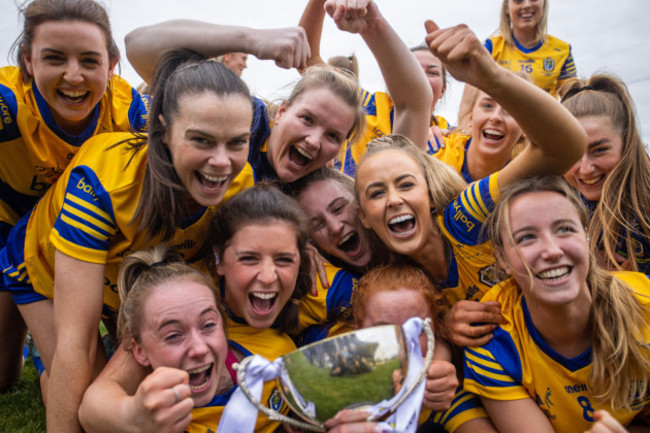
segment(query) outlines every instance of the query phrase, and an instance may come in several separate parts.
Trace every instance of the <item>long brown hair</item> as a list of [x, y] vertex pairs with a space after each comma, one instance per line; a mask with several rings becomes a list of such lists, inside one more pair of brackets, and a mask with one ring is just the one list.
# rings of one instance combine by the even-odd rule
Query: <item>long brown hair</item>
[[[648, 390], [648, 376], [647, 369], [650, 364], [650, 353], [639, 342], [643, 341], [643, 332], [648, 326], [643, 313], [643, 308], [636, 299], [633, 288], [597, 264], [594, 253], [589, 253], [589, 269], [586, 281], [592, 297], [591, 309], [592, 325], [592, 366], [588, 381], [595, 397], [615, 410], [622, 408], [630, 409], [639, 397], [643, 399]], [[491, 239], [494, 243], [496, 253], [499, 257], [504, 258], [504, 235], [512, 238], [509, 217], [509, 207], [513, 200], [521, 195], [534, 192], [549, 191], [555, 192], [563, 196], [576, 208], [583, 226], [588, 224], [588, 212], [578, 194], [561, 177], [549, 176], [524, 179], [509, 186], [502, 191], [500, 200], [492, 213], [487, 219], [485, 225]]]
[[110, 63], [115, 65], [120, 59], [119, 49], [113, 37], [108, 14], [101, 4], [93, 0], [33, 0], [20, 10], [24, 18], [24, 24], [22, 32], [12, 45], [11, 51], [15, 53], [15, 59], [23, 74], [23, 79], [31, 79], [27, 71], [23, 56], [31, 53], [32, 43], [36, 29], [39, 25], [49, 21], [86, 22], [98, 26], [104, 34]]
[[616, 247], [622, 240], [634, 271], [638, 269], [635, 257], [633, 234], [650, 239], [650, 158], [642, 141], [636, 122], [633, 102], [625, 84], [613, 75], [597, 74], [586, 80], [574, 79], [564, 84], [560, 90], [563, 105], [577, 118], [588, 116], [606, 116], [620, 135], [623, 146], [620, 160], [608, 175], [603, 185], [601, 196], [589, 224], [592, 251], [602, 249], [609, 264], [617, 269], [621, 269], [615, 258]]
[[[180, 108], [179, 102], [183, 96], [208, 92], [220, 96], [239, 95], [251, 101], [249, 90], [244, 82], [222, 64], [214, 61], [209, 61], [199, 54], [189, 50], [175, 50], [164, 56], [157, 65], [152, 83], [153, 97], [148, 134], [146, 142], [148, 159], [143, 188], [133, 221], [138, 223], [141, 230], [146, 232], [151, 239], [159, 236], [164, 241], [171, 239], [186, 213], [185, 190], [174, 168], [169, 150], [163, 139], [173, 124]], [[131, 142], [130, 147], [137, 152], [145, 143], [144, 139], [137, 142]]]
[[[244, 190], [227, 201], [214, 216], [210, 226], [209, 238], [206, 245], [211, 245], [218, 257], [222, 257], [226, 249], [235, 235], [242, 227], [252, 224], [268, 224], [279, 221], [288, 224], [295, 229], [300, 260], [297, 280], [289, 301], [285, 305], [276, 320], [275, 326], [285, 332], [292, 333], [298, 330], [298, 305], [300, 301], [308, 292], [312, 285], [311, 262], [307, 247], [309, 240], [308, 222], [306, 217], [299, 205], [294, 199], [283, 193], [273, 185], [262, 182], [251, 188]], [[214, 269], [213, 263], [209, 268]]]

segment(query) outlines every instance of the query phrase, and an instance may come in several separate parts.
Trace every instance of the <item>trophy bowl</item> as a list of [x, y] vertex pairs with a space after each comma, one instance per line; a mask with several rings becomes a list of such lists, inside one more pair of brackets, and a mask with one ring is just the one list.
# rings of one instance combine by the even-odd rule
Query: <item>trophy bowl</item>
[[420, 326], [427, 336], [427, 357], [417, 372], [409, 372], [409, 359], [422, 360], [419, 343], [414, 345], [418, 353], [413, 355], [414, 348], [409, 346], [409, 341], [418, 340], [420, 331], [409, 339], [402, 327], [394, 325], [384, 325], [362, 329], [325, 339], [300, 348], [281, 357], [273, 363], [278, 367], [276, 380], [287, 404], [304, 422], [289, 418], [262, 405], [251, 395], [246, 382], [246, 371], [252, 357], [244, 359], [238, 367], [238, 382], [244, 394], [257, 408], [271, 418], [305, 430], [324, 431], [323, 423], [344, 409], [366, 410], [374, 414], [368, 419], [372, 421], [382, 419], [394, 412], [423, 380], [433, 354], [434, 340], [428, 318]]

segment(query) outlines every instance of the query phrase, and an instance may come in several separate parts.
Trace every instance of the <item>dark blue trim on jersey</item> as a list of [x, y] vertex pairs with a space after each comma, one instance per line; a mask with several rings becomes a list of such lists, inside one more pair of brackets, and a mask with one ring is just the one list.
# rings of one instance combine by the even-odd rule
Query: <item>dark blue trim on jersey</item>
[[493, 44], [491, 39], [487, 39], [484, 44], [484, 46], [488, 51], [491, 55], [493, 51]]
[[[456, 241], [466, 245], [479, 245], [486, 241], [485, 237], [480, 235], [483, 222], [476, 219], [472, 216], [464, 206], [460, 197], [464, 194], [471, 195], [477, 205], [482, 202], [488, 212], [492, 211], [495, 205], [490, 194], [490, 175], [475, 183], [469, 185], [458, 197], [448, 204], [444, 210], [443, 219], [445, 227]], [[465, 218], [474, 225], [468, 230], [468, 225], [458, 221]], [[474, 212], [480, 215], [485, 214], [479, 204], [479, 209], [474, 209]], [[469, 200], [466, 200], [469, 207], [470, 205]], [[477, 191], [480, 197], [476, 196]]]
[[357, 279], [355, 276], [344, 270], [339, 270], [335, 275], [326, 296], [326, 300], [328, 320], [330, 322], [338, 320], [343, 311], [349, 308], [352, 297], [353, 288]]
[[[60, 237], [77, 245], [95, 250], [108, 251], [112, 236], [119, 229], [116, 224], [114, 212], [110, 195], [104, 188], [96, 174], [90, 167], [81, 165], [74, 168], [71, 173], [67, 182], [63, 204], [54, 225]], [[63, 215], [106, 236], [105, 240], [100, 239], [80, 229], [69, 225], [62, 221]], [[83, 202], [91, 204], [107, 214], [110, 220], [86, 207], [75, 203], [67, 198], [68, 194], [76, 197]], [[108, 227], [112, 233], [84, 219], [83, 214], [96, 219]], [[79, 210], [82, 215], [78, 216], [65, 209], [65, 206]]]
[[97, 104], [93, 110], [93, 117], [91, 122], [81, 134], [75, 136], [67, 133], [55, 122], [48, 105], [46, 101], [39, 91], [34, 81], [32, 86], [36, 102], [41, 116], [46, 125], [60, 138], [69, 144], [78, 147], [94, 135], [99, 117], [100, 111], [100, 103]]
[[448, 258], [447, 277], [445, 281], [437, 283], [442, 288], [453, 288], [458, 286], [459, 282], [459, 275], [457, 262], [454, 253], [450, 253]]
[[205, 213], [208, 208], [204, 205], [198, 212], [191, 216], [190, 217], [182, 218], [180, 225], [180, 229], [184, 230], [191, 226], [199, 220]]
[[[522, 372], [520, 356], [514, 343], [509, 333], [499, 327], [494, 331], [492, 340], [482, 347], [492, 355], [493, 359], [482, 354], [476, 351], [471, 347], [466, 347], [464, 351], [464, 370], [465, 378], [469, 378], [485, 386], [502, 388], [507, 387], [512, 387], [514, 384], [508, 381], [503, 381], [474, 372], [471, 366], [475, 366], [488, 372], [499, 375], [505, 375], [509, 377], [517, 384], [522, 384]], [[500, 364], [501, 369], [495, 369], [476, 361], [469, 359], [468, 354], [487, 362]]]
[[469, 147], [472, 140], [472, 137], [470, 137], [465, 144], [464, 149], [463, 163], [461, 169], [461, 175], [467, 184], [469, 184], [475, 181], [473, 180], [470, 174], [467, 163], [467, 156]]
[[228, 344], [241, 352], [242, 352], [245, 357], [251, 356], [254, 354], [251, 352], [239, 343], [232, 340], [228, 340]]
[[327, 338], [331, 329], [336, 323], [329, 323], [322, 325], [314, 325], [307, 328], [303, 331], [299, 337], [299, 346], [304, 346], [308, 344], [314, 343]]
[[514, 36], [512, 34], [512, 38], [517, 49], [522, 52], [528, 54], [536, 51], [542, 47], [544, 43], [544, 40], [541, 40], [538, 44], [531, 48], [527, 48], [520, 44]]
[[526, 327], [536, 345], [547, 355], [556, 362], [568, 370], [574, 372], [590, 365], [592, 361], [592, 347], [588, 348], [585, 352], [573, 358], [567, 358], [558, 353], [545, 342], [535, 327], [526, 304], [525, 298], [522, 295], [522, 308], [525, 321]]
[[270, 164], [268, 160], [266, 152], [261, 150], [271, 132], [270, 126], [270, 122], [266, 105], [262, 101], [257, 98], [253, 98], [253, 119], [251, 127], [251, 135], [250, 139], [248, 161], [252, 168], [254, 173], [254, 178], [256, 183], [261, 180], [273, 180], [278, 179], [277, 174]]
[[0, 84], [0, 106], [6, 106], [8, 110], [8, 113], [0, 112], [0, 122], [2, 122], [2, 126], [0, 129], [0, 141], [10, 141], [20, 137], [21, 136], [21, 132], [18, 126], [17, 120], [18, 116], [18, 104], [14, 92], [7, 86]]
[[235, 391], [238, 387], [236, 384], [231, 389], [222, 394], [215, 395], [211, 401], [205, 405], [197, 408], [216, 407], [225, 407], [229, 401], [229, 400]]
[[40, 198], [40, 197], [33, 196], [21, 193], [15, 190], [7, 183], [0, 179], [0, 199], [6, 204], [19, 216], [21, 216], [30, 211], [36, 204]]
[[145, 99], [148, 103], [150, 107], [152, 98], [148, 95], [141, 95], [132, 87], [131, 92], [132, 101], [130, 105], [128, 113], [129, 123], [131, 127], [134, 131], [143, 132], [146, 130], [148, 114], [147, 104], [142, 100]]

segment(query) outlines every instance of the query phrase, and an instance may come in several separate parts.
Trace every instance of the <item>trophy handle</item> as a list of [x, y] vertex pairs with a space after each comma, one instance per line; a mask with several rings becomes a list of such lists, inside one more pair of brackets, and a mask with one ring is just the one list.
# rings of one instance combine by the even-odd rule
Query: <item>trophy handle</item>
[[319, 432], [327, 432], [323, 424], [310, 424], [305, 422], [299, 421], [277, 412], [261, 404], [250, 392], [245, 381], [245, 373], [248, 365], [253, 359], [253, 357], [247, 357], [239, 363], [233, 364], [233, 368], [237, 371], [237, 377], [238, 385], [247, 398], [258, 410], [266, 415], [270, 420], [285, 423], [293, 427], [305, 430]]
[[431, 318], [427, 318], [423, 320], [423, 330], [427, 338], [427, 350], [422, 370], [420, 372], [414, 384], [391, 406], [389, 410], [382, 415], [370, 416], [367, 421], [373, 422], [377, 420], [387, 413], [394, 413], [400, 405], [415, 391], [418, 386], [425, 378], [428, 367], [432, 360], [433, 356], [435, 340], [432, 328], [431, 327]]

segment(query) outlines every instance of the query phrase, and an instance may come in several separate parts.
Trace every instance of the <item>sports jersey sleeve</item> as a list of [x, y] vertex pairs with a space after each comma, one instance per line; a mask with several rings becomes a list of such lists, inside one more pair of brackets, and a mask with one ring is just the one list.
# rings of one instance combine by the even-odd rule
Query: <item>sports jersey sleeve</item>
[[5, 142], [13, 140], [21, 136], [21, 133], [16, 120], [17, 116], [18, 105], [16, 97], [13, 91], [7, 86], [0, 84], [0, 142]]
[[299, 321], [301, 330], [314, 325], [320, 325], [333, 322], [340, 320], [347, 321], [351, 320], [351, 303], [353, 291], [358, 282], [358, 278], [344, 270], [335, 267], [329, 264], [325, 264], [325, 268], [330, 286], [328, 289], [324, 288], [318, 277], [316, 278], [318, 295], [309, 294], [302, 300], [299, 309]]
[[447, 433], [453, 433], [463, 424], [471, 420], [481, 418], [487, 418], [488, 416], [481, 402], [479, 397], [475, 394], [468, 392], [459, 386], [448, 410], [439, 412], [432, 412], [430, 419], [434, 424], [442, 427]]
[[566, 80], [577, 76], [577, 71], [574, 59], [571, 51], [571, 47], [569, 45], [569, 54], [566, 59], [561, 69], [560, 73], [558, 77], [558, 87]]
[[482, 224], [494, 208], [495, 204], [498, 199], [499, 193], [497, 181], [498, 173], [495, 173], [485, 178], [471, 184], [453, 201], [445, 208], [443, 220], [446, 228], [455, 239], [466, 245], [478, 245], [485, 241], [481, 235]]
[[530, 397], [527, 391], [522, 385], [522, 379], [523, 373], [520, 356], [510, 334], [498, 327], [491, 341], [482, 347], [466, 347], [464, 351], [464, 379], [463, 386], [466, 391], [488, 398], [496, 400], [516, 400]]
[[117, 230], [117, 226], [110, 194], [105, 189], [95, 173], [88, 166], [78, 166], [73, 169], [68, 180], [62, 207], [50, 235], [50, 239], [56, 249], [74, 258], [93, 263], [105, 263], [109, 248], [110, 240]]
[[131, 127], [134, 131], [141, 132], [147, 131], [146, 130], [148, 123], [151, 104], [151, 100], [149, 95], [140, 95], [136, 90], [132, 88], [132, 102], [129, 108], [128, 116]]
[[485, 42], [484, 45], [484, 46], [488, 51], [491, 55], [493, 52], [493, 44], [492, 40], [488, 38]]

